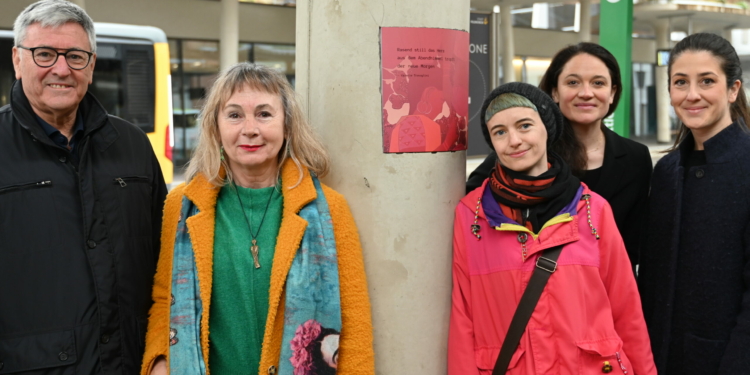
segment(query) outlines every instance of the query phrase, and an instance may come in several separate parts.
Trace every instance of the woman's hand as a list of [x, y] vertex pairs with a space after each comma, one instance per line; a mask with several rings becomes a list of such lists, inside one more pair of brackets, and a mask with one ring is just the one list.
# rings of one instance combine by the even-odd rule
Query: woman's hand
[[153, 375], [167, 375], [168, 373], [167, 365], [165, 357], [161, 356], [157, 358], [153, 367], [150, 374]]

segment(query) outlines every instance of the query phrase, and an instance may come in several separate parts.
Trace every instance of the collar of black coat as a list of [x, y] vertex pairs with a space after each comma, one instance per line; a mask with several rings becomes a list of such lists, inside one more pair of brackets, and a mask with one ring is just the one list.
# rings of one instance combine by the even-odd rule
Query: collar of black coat
[[[748, 131], [743, 119], [740, 118], [724, 129], [703, 143], [704, 147], [707, 164], [716, 164], [725, 163], [731, 161], [740, 150], [744, 150], [748, 142], [750, 142], [750, 134]], [[686, 158], [695, 147], [695, 139], [690, 131], [678, 147], [679, 157], [679, 165], [684, 166]], [[747, 142], [738, 142], [744, 138]]]
[[603, 131], [605, 138], [605, 153], [611, 150], [613, 157], [618, 158], [627, 155], [627, 150], [624, 146], [623, 142], [618, 142], [616, 137], [620, 137], [619, 135], [605, 126], [603, 126]]
[[[107, 112], [94, 96], [87, 92], [83, 99], [79, 104], [78, 113], [83, 116], [84, 132], [83, 138], [87, 138], [90, 134], [97, 133], [97, 136], [94, 142], [96, 147], [101, 151], [105, 151], [118, 137], [119, 134], [115, 128], [109, 121]], [[42, 127], [38, 125], [35, 118], [35, 114], [23, 90], [22, 84], [22, 80], [17, 80], [13, 85], [11, 91], [10, 104], [14, 115], [21, 127], [27, 130], [37, 140], [50, 145], [55, 145], [46, 134]]]

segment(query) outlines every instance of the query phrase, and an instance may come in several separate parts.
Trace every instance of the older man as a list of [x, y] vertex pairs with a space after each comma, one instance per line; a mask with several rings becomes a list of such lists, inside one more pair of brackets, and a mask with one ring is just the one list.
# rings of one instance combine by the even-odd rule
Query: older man
[[158, 255], [162, 204], [167, 192], [159, 166], [146, 135], [133, 125], [108, 114], [91, 94], [87, 94], [96, 61], [94, 23], [81, 8], [66, 1], [44, 0], [28, 6], [17, 18], [14, 25], [13, 63], [17, 80], [11, 89], [10, 104], [0, 109], [0, 374], [137, 374], [142, 357], [147, 313], [151, 303], [151, 288]]

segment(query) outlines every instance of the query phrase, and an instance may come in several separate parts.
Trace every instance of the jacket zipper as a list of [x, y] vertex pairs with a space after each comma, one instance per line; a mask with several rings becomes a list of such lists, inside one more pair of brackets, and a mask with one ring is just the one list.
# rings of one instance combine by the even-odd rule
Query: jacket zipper
[[619, 364], [623, 373], [627, 375], [628, 373], [628, 372], [622, 361], [621, 357], [619, 352], [616, 352], [616, 357]]
[[47, 181], [42, 181], [31, 183], [20, 184], [7, 186], [0, 188], [0, 193], [3, 193], [14, 190], [18, 190], [38, 187], [51, 186], [53, 181], [45, 180]]
[[148, 181], [148, 177], [142, 176], [130, 176], [126, 177], [122, 177], [114, 178], [114, 181], [119, 184], [123, 188], [127, 186], [127, 182], [146, 182]]

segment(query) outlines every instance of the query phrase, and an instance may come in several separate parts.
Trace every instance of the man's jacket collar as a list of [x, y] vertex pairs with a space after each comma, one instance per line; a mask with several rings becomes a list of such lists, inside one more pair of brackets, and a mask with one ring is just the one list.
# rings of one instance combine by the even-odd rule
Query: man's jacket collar
[[[84, 138], [95, 132], [97, 133], [97, 139], [94, 146], [101, 151], [104, 151], [118, 138], [119, 134], [117, 130], [108, 123], [108, 115], [106, 111], [93, 95], [87, 92], [82, 100], [79, 104], [78, 113], [83, 116], [84, 130]], [[11, 92], [10, 103], [13, 115], [21, 126], [29, 132], [36, 139], [46, 144], [55, 146], [41, 127], [36, 121], [34, 112], [27, 97], [23, 91], [22, 80], [17, 80], [13, 85]]]

